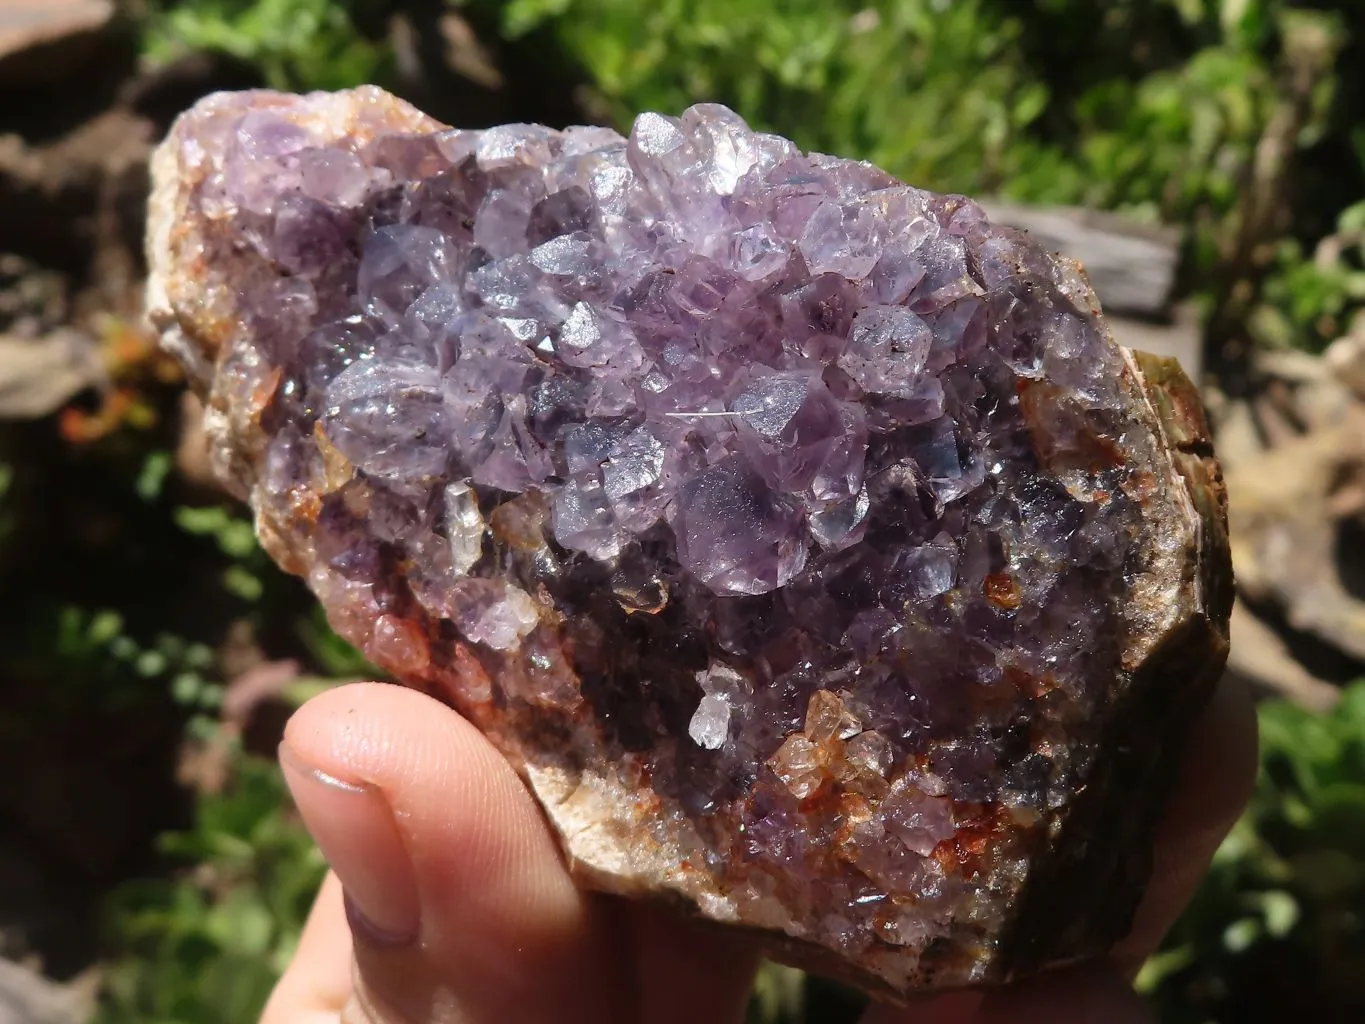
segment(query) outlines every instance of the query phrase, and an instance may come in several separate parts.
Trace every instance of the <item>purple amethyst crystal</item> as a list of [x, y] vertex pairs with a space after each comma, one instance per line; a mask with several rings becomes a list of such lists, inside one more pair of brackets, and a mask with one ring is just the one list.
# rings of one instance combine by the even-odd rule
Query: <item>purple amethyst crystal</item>
[[222, 480], [251, 503], [265, 549], [314, 588], [338, 630], [394, 675], [442, 697], [479, 725], [525, 775], [584, 883], [623, 894], [669, 896], [707, 917], [767, 930], [777, 952], [891, 993], [994, 981], [1103, 950], [1124, 932], [1145, 878], [1148, 839], [1176, 739], [1222, 664], [1230, 591], [1220, 485], [1196, 396], [1174, 367], [1114, 346], [1080, 268], [989, 222], [970, 200], [912, 189], [867, 164], [807, 154], [712, 104], [638, 119], [628, 139], [602, 128], [450, 130], [374, 88], [332, 95], [221, 94], [183, 115], [156, 157], [150, 315], [206, 396], [212, 456]]

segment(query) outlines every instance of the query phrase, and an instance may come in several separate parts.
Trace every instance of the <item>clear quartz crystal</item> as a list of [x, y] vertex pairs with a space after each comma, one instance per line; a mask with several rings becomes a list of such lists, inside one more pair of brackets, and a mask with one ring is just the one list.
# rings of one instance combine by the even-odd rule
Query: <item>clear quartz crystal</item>
[[689, 735], [698, 746], [710, 750], [716, 750], [722, 747], [728, 733], [730, 718], [730, 706], [724, 697], [708, 694], [702, 698], [689, 724]]

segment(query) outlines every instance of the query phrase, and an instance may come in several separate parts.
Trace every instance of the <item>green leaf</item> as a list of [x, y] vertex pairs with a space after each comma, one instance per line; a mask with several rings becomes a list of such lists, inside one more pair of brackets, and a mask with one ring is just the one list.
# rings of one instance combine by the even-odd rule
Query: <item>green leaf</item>
[[1274, 938], [1283, 938], [1289, 934], [1301, 918], [1299, 901], [1290, 893], [1279, 889], [1261, 894], [1259, 899], [1267, 933]]
[[225, 590], [244, 601], [249, 602], [259, 601], [264, 591], [264, 584], [258, 575], [250, 572], [241, 566], [234, 565], [227, 568], [223, 575], [223, 585]]
[[1223, 934], [1223, 945], [1229, 951], [1235, 953], [1243, 952], [1252, 946], [1261, 936], [1263, 928], [1261, 923], [1257, 918], [1247, 917], [1235, 921], [1228, 925]]
[[97, 612], [91, 616], [87, 631], [87, 642], [94, 647], [104, 647], [111, 643], [121, 632], [123, 628], [123, 618], [118, 612], [108, 609]]
[[171, 683], [170, 690], [173, 699], [179, 704], [188, 705], [197, 702], [203, 685], [203, 680], [197, 673], [189, 672], [176, 674]]
[[502, 22], [504, 35], [510, 39], [515, 39], [533, 30], [549, 19], [562, 14], [569, 9], [571, 0], [509, 0], [504, 7]]
[[268, 950], [274, 931], [273, 919], [252, 889], [244, 887], [231, 893], [208, 914], [204, 927], [209, 938], [222, 948], [248, 956], [258, 956]]
[[136, 492], [144, 501], [151, 502], [160, 496], [166, 479], [173, 465], [172, 455], [167, 452], [153, 452], [147, 456], [139, 473], [134, 486]]
[[169, 664], [169, 660], [162, 652], [154, 650], [147, 650], [139, 653], [134, 662], [135, 671], [144, 678], [149, 678], [161, 675], [165, 672]]
[[1189, 967], [1195, 960], [1197, 953], [1192, 945], [1186, 944], [1174, 948], [1161, 950], [1147, 959], [1134, 982], [1136, 990], [1145, 995], [1153, 993], [1163, 981]]
[[252, 525], [247, 521], [218, 506], [201, 508], [183, 507], [175, 509], [174, 516], [177, 525], [188, 534], [212, 538], [222, 554], [233, 560], [233, 564], [226, 567], [221, 578], [224, 589], [238, 599], [250, 603], [258, 602], [265, 594], [265, 585], [261, 573], [266, 567], [265, 556], [258, 546]]

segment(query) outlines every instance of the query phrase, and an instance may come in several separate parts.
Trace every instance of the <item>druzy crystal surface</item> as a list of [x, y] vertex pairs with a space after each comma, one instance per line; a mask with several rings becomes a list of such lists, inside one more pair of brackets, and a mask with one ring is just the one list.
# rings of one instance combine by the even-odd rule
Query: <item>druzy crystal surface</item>
[[1080, 269], [987, 220], [972, 201], [913, 189], [867, 164], [806, 153], [715, 105], [638, 118], [628, 138], [603, 128], [450, 130], [380, 91], [363, 89], [334, 95], [220, 94], [184, 114], [158, 153], [150, 235], [152, 318], [206, 396], [212, 456], [221, 479], [251, 503], [266, 550], [313, 587], [337, 629], [387, 671], [442, 698], [478, 724], [525, 775], [584, 883], [617, 893], [666, 897], [704, 917], [764, 929], [777, 952], [893, 993], [998, 980], [1102, 950], [1123, 933], [1144, 881], [1149, 832], [1184, 724], [1218, 671], [1225, 648], [1228, 572], [1219, 480], [1194, 392], [1175, 368], [1115, 347]]

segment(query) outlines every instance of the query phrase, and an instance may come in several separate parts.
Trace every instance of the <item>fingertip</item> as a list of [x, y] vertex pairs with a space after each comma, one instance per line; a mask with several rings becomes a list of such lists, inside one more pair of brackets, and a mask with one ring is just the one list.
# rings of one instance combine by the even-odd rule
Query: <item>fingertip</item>
[[436, 860], [442, 865], [429, 881], [455, 886], [461, 875], [476, 877], [522, 867], [528, 857], [540, 863], [555, 848], [525, 788], [501, 754], [477, 730], [454, 711], [421, 692], [390, 684], [356, 683], [325, 692], [302, 706], [286, 726], [283, 748], [311, 768], [313, 775], [383, 794], [411, 857], [420, 862]]
[[[340, 789], [329, 797], [341, 802], [354, 791], [378, 795], [414, 878], [420, 912], [419, 941], [408, 946], [390, 941], [402, 901], [386, 901], [380, 886], [351, 882], [383, 861], [397, 862], [398, 854], [376, 838], [384, 829], [363, 817], [357, 798], [345, 809], [352, 821], [373, 823], [349, 831], [337, 825], [342, 812], [321, 818], [304, 813], [360, 914], [353, 924], [360, 975], [356, 997], [387, 1020], [422, 1019], [418, 1004], [435, 996], [470, 1010], [461, 1019], [568, 1020], [596, 1017], [563, 1017], [565, 990], [581, 989], [580, 1010], [593, 1015], [606, 997], [589, 980], [602, 974], [593, 958], [601, 950], [588, 902], [569, 877], [557, 844], [535, 802], [507, 761], [478, 730], [449, 708], [419, 692], [386, 684], [353, 684], [321, 694], [298, 711], [286, 729], [284, 747], [291, 785]], [[320, 803], [316, 792], [303, 801]]]
[[295, 749], [287, 739], [279, 747], [280, 768], [303, 821], [344, 889], [351, 915], [363, 921], [370, 934], [390, 937], [392, 944], [416, 941], [422, 919], [416, 876], [401, 833], [385, 795], [350, 766], [306, 748], [306, 753]]

